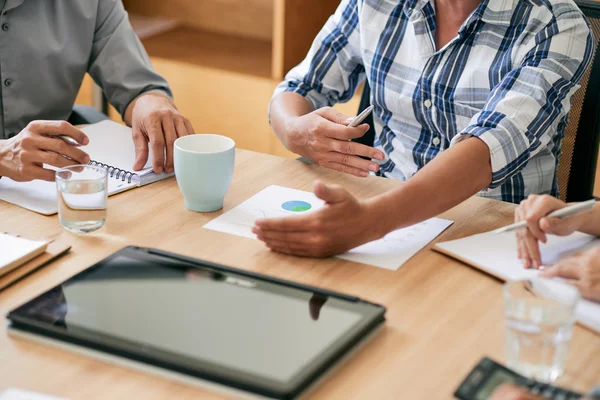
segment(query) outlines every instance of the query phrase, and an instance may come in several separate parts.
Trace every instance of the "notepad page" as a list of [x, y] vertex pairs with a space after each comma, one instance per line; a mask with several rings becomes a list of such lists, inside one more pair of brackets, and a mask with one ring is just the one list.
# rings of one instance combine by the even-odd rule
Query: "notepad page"
[[[132, 137], [132, 130], [128, 127], [109, 120], [94, 124], [80, 129], [89, 137], [89, 144], [80, 148], [90, 155], [91, 159], [117, 168], [122, 170], [134, 172], [133, 167], [135, 160], [135, 146]], [[152, 162], [150, 157], [143, 170], [135, 172], [140, 176], [152, 171], [151, 166]]]
[[[503, 280], [512, 280], [527, 279], [538, 275], [538, 271], [531, 269], [524, 269], [521, 262], [517, 257], [516, 239], [515, 234], [510, 232], [501, 234], [485, 233], [457, 240], [436, 244], [435, 249], [497, 277]], [[577, 232], [567, 237], [561, 237], [549, 235], [547, 243], [540, 245], [543, 265], [549, 265], [554, 264], [560, 260], [579, 252], [595, 247], [600, 247], [600, 238]], [[576, 311], [578, 320], [583, 324], [600, 333], [600, 304], [585, 300], [581, 300]]]
[[152, 155], [150, 150], [147, 162], [142, 170], [134, 171], [133, 167], [135, 160], [135, 146], [132, 137], [132, 129], [124, 125], [108, 120], [96, 124], [90, 125], [81, 129], [88, 137], [90, 141], [87, 146], [82, 146], [82, 150], [88, 153], [92, 160], [126, 171], [137, 174], [140, 178], [139, 186], [148, 184], [173, 176], [175, 173], [167, 174], [168, 173], [154, 174], [152, 167]]

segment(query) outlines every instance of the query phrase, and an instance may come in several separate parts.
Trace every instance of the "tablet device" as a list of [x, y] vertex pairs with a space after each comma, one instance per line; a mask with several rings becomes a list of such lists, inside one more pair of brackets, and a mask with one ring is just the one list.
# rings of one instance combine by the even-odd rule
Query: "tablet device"
[[58, 344], [75, 346], [151, 367], [268, 398], [287, 399], [300, 395], [325, 372], [384, 321], [385, 308], [351, 296], [344, 295], [152, 249], [127, 247], [9, 313], [11, 331]]

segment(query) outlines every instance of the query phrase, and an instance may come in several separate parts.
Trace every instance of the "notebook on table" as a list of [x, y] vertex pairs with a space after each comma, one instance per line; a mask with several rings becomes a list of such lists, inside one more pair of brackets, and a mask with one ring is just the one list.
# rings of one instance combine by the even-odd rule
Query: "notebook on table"
[[0, 277], [10, 272], [16, 268], [43, 253], [46, 249], [49, 242], [30, 240], [24, 238], [10, 235], [4, 233], [0, 233]]
[[[508, 233], [498, 234], [490, 232], [451, 241], [436, 244], [434, 250], [447, 255], [483, 271], [504, 281], [513, 280], [530, 279], [538, 274], [537, 270], [523, 268], [522, 263], [517, 257], [515, 233]], [[548, 242], [540, 245], [543, 265], [551, 265], [575, 253], [596, 247], [600, 247], [600, 238], [577, 232], [566, 237], [548, 236]], [[577, 318], [580, 323], [600, 334], [600, 304], [583, 299], [577, 305], [576, 314]]]
[[[89, 164], [108, 169], [108, 194], [113, 195], [136, 187], [143, 186], [172, 176], [175, 174], [155, 174], [152, 169], [152, 160], [150, 156], [144, 168], [139, 171], [131, 171], [135, 160], [135, 149], [130, 128], [108, 120], [81, 129], [90, 138], [89, 145], [80, 147], [90, 155], [91, 160]], [[29, 182], [16, 182], [3, 176], [0, 180], [0, 199], [41, 214], [48, 215], [57, 213], [58, 209], [56, 189], [56, 183], [37, 180]]]

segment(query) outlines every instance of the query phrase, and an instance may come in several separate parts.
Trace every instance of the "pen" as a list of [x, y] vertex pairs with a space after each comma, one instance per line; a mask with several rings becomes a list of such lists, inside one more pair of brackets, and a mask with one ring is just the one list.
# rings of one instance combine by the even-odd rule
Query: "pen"
[[56, 135], [54, 136], [62, 140], [68, 144], [73, 146], [77, 146], [78, 147], [82, 145], [79, 143], [74, 139], [66, 135]]
[[[563, 208], [555, 211], [547, 215], [548, 218], [566, 218], [572, 216], [591, 210], [594, 206], [596, 202], [595, 198], [587, 201], [573, 204]], [[513, 224], [497, 229], [491, 232], [498, 234], [507, 232], [511, 232], [517, 230], [522, 229], [527, 227], [527, 221], [520, 221], [520, 222]]]
[[373, 104], [364, 110], [357, 116], [348, 124], [348, 127], [356, 127], [362, 123], [374, 109], [374, 108]]

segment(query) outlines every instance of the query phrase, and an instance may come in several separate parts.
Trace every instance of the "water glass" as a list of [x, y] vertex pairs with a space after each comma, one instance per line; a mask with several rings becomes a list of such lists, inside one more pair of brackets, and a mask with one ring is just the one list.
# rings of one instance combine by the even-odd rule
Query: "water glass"
[[95, 231], [102, 227], [106, 221], [108, 189], [107, 172], [104, 168], [88, 165], [76, 165], [60, 169], [56, 173], [56, 181], [58, 198], [59, 218], [62, 226], [68, 231], [75, 233], [87, 233]]
[[575, 308], [581, 296], [576, 288], [559, 281], [539, 278], [534, 278], [529, 280], [515, 281], [506, 283], [504, 287], [506, 327], [506, 354], [508, 367], [529, 378], [542, 382], [551, 383], [562, 374], [567, 356], [568, 346], [572, 334], [572, 330], [575, 320]]

